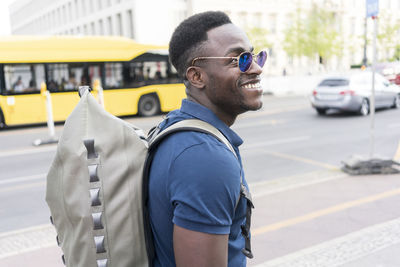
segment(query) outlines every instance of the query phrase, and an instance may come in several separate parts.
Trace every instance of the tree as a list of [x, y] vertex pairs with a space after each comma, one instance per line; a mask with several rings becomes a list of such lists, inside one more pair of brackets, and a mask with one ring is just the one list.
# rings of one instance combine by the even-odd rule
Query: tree
[[325, 64], [327, 59], [331, 58], [334, 55], [339, 55], [342, 47], [342, 42], [340, 42], [339, 34], [334, 27], [335, 23], [335, 16], [334, 12], [325, 10], [314, 4], [311, 10], [307, 13], [307, 17], [305, 19], [301, 18], [302, 9], [297, 9], [295, 16], [295, 22], [289, 27], [285, 33], [285, 40], [284, 49], [288, 54], [290, 56], [294, 56], [298, 57], [305, 56], [312, 59], [318, 56], [321, 63]]
[[[397, 57], [399, 45], [398, 44], [400, 40], [398, 36], [400, 31], [400, 23], [392, 24], [389, 16], [383, 13], [379, 18], [378, 22], [379, 28], [379, 32], [377, 36], [378, 45], [381, 49], [383, 57], [381, 59], [385, 61], [394, 59]], [[391, 56], [391, 51], [393, 53]]]
[[339, 53], [340, 49], [339, 35], [334, 27], [335, 23], [335, 15], [333, 12], [322, 9], [316, 5], [313, 6], [306, 21], [306, 38], [307, 44], [305, 48], [306, 49], [305, 54], [310, 57], [318, 55], [322, 64], [326, 63], [326, 60]]
[[247, 34], [249, 39], [251, 43], [254, 47], [254, 51], [258, 52], [264, 49], [269, 48], [273, 45], [267, 40], [268, 31], [266, 29], [258, 27], [254, 27], [252, 28], [247, 30]]
[[283, 48], [290, 57], [300, 57], [304, 55], [306, 39], [305, 32], [305, 26], [304, 22], [301, 18], [301, 14], [302, 12], [300, 8], [298, 8], [295, 15], [295, 19], [293, 23], [285, 32], [285, 37], [284, 41]]

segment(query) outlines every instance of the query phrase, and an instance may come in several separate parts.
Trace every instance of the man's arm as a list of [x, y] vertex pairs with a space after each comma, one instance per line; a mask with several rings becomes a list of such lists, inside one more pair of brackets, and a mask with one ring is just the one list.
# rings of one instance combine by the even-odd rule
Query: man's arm
[[173, 237], [174, 254], [177, 267], [220, 267], [227, 266], [228, 256], [228, 234], [210, 234], [188, 230], [174, 224]]

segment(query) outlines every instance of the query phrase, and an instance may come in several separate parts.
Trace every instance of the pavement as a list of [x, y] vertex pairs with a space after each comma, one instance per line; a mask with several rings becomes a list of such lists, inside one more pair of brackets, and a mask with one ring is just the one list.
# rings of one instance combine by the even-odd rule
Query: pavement
[[[318, 171], [272, 180], [250, 184], [255, 205], [252, 223], [252, 244], [255, 258], [248, 261], [248, 266], [265, 267], [330, 267], [334, 266], [353, 267], [400, 267], [400, 211], [396, 203], [400, 203], [400, 174], [351, 176], [336, 169]], [[56, 244], [56, 234], [52, 225], [46, 224], [4, 233], [0, 233], [0, 267], [52, 267], [63, 266], [61, 259], [62, 251]]]

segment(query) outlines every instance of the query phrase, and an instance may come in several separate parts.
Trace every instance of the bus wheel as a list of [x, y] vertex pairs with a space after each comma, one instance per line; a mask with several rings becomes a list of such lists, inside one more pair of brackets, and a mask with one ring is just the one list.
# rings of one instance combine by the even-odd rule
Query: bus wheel
[[138, 111], [139, 115], [144, 116], [153, 116], [159, 113], [160, 111], [160, 107], [158, 98], [156, 94], [147, 94], [149, 95], [145, 95], [140, 98], [138, 106]]

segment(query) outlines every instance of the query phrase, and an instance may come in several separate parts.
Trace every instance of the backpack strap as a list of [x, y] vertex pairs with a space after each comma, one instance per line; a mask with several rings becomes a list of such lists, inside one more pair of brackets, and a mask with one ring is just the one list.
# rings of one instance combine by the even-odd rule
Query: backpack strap
[[163, 138], [172, 133], [180, 131], [195, 131], [210, 134], [226, 145], [233, 154], [234, 154], [237, 159], [238, 157], [234, 149], [230, 143], [227, 139], [220, 131], [210, 124], [206, 122], [196, 119], [186, 119], [188, 120], [183, 120], [176, 123], [168, 127], [160, 133], [155, 136], [149, 140], [149, 148], [156, 146], [160, 143]]
[[[173, 133], [183, 131], [193, 131], [200, 132], [212, 135], [218, 140], [226, 145], [239, 161], [238, 155], [229, 141], [217, 128], [206, 122], [196, 119], [186, 119], [178, 122], [168, 127], [162, 131], [158, 128], [152, 130], [149, 136], [148, 144], [149, 144], [149, 154], [145, 164], [144, 173], [144, 197], [145, 195], [144, 203], [147, 204], [148, 190], [147, 186], [149, 177], [150, 164], [154, 154], [152, 150], [167, 136]], [[245, 198], [247, 203], [246, 212], [246, 224], [241, 226], [242, 234], [245, 240], [245, 248], [242, 249], [242, 253], [249, 258], [253, 258], [250, 241], [250, 233], [251, 211], [254, 207], [252, 201], [250, 193], [243, 183], [242, 171], [240, 177], [240, 195], [236, 203], [235, 208], [236, 210], [241, 197]], [[145, 218], [145, 220], [149, 220], [149, 218]]]

